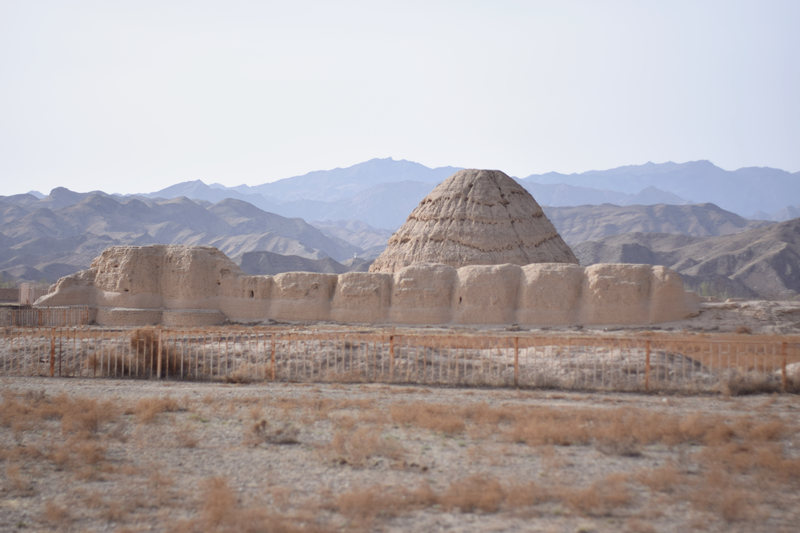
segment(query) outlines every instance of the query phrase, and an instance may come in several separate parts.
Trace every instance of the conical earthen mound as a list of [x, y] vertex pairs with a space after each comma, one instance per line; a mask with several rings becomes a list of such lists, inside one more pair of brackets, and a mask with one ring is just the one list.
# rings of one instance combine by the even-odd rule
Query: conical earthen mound
[[375, 260], [370, 268], [371, 272], [394, 272], [413, 263], [442, 263], [456, 267], [478, 264], [500, 264], [509, 263], [521, 265], [547, 262], [578, 263], [576, 258], [532, 196], [520, 185], [501, 171], [468, 169], [459, 171], [440, 184], [412, 211], [404, 225], [399, 228], [390, 239], [384, 252]]

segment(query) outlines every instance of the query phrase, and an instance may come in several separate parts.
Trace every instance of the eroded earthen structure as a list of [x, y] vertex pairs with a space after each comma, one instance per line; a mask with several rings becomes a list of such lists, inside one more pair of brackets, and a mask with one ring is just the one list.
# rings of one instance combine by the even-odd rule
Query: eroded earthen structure
[[93, 262], [91, 268], [61, 279], [36, 305], [89, 305], [96, 322], [101, 325], [132, 325], [155, 324], [192, 326], [218, 324], [228, 321], [248, 323], [268, 321], [333, 321], [342, 323], [467, 325], [516, 324], [526, 326], [619, 324], [646, 324], [682, 319], [698, 310], [696, 295], [685, 291], [679, 275], [665, 267], [645, 265], [602, 264], [585, 267], [569, 263], [473, 265], [456, 268], [444, 264], [416, 263], [391, 273], [352, 272], [338, 275], [301, 272], [284, 273], [273, 276], [245, 276], [236, 264], [215, 248], [155, 245], [142, 247], [124, 246], [108, 248]]
[[369, 271], [392, 273], [415, 263], [438, 263], [456, 267], [492, 264], [579, 263], [571, 249], [562, 239], [531, 194], [506, 174], [497, 170], [466, 169], [457, 172], [435, 187], [410, 214], [407, 220], [391, 237], [384, 252], [373, 262]]
[[174, 246], [112, 247], [95, 260], [90, 269], [61, 279], [37, 305], [88, 305], [99, 325], [209, 325], [227, 322], [302, 321], [331, 321], [343, 323], [462, 325], [515, 324], [529, 326], [618, 324], [622, 325], [654, 323], [682, 319], [698, 310], [697, 296], [685, 292], [679, 274], [661, 266], [600, 263], [583, 269], [531, 195], [501, 171], [461, 170], [440, 184], [418, 205], [368, 272], [353, 272], [337, 275], [293, 271], [272, 276], [245, 276], [236, 264], [215, 248]]

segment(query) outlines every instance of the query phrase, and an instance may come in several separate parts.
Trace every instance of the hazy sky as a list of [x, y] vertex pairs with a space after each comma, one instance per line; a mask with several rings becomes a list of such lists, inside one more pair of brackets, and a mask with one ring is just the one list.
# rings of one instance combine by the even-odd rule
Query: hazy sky
[[346, 166], [378, 156], [413, 160], [431, 166], [498, 168], [517, 176], [553, 170], [571, 172], [641, 163], [709, 159], [723, 168], [770, 166], [800, 171], [800, 0], [590, 1], [294, 1], [0, 0], [0, 195], [65, 186], [76, 191], [147, 192], [184, 180], [253, 185], [318, 169]]

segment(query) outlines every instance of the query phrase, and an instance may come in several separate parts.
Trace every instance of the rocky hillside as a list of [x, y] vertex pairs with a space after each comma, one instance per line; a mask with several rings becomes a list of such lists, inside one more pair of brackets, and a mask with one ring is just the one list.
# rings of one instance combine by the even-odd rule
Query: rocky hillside
[[544, 211], [566, 242], [571, 245], [601, 239], [609, 236], [633, 233], [663, 233], [687, 235], [701, 237], [731, 234], [771, 224], [769, 222], [749, 220], [711, 204], [679, 205], [642, 205], [620, 206], [604, 204], [606, 205], [586, 205], [574, 207], [545, 207]]
[[119, 244], [178, 244], [215, 246], [236, 261], [247, 251], [262, 250], [317, 259], [327, 257], [345, 260], [363, 252], [360, 248], [323, 232], [300, 219], [291, 219], [263, 211], [241, 200], [226, 199], [214, 204], [182, 198], [164, 200], [132, 197], [122, 198], [99, 192], [80, 194], [57, 188], [48, 196], [40, 199], [32, 195], [0, 197], [0, 271], [15, 279], [52, 282], [62, 276], [87, 267], [100, 252], [109, 246]]
[[[225, 199], [215, 203], [184, 198], [162, 199], [111, 196], [101, 192], [77, 193], [59, 187], [46, 196], [22, 195], [0, 197], [0, 272], [6, 280], [52, 281], [86, 267], [103, 249], [115, 244], [199, 244], [216, 246], [238, 262], [249, 252], [268, 252], [299, 257], [284, 259], [268, 254], [252, 255], [250, 274], [300, 269], [314, 271], [360, 270], [382, 251], [391, 231], [376, 229], [360, 221], [315, 222], [313, 226], [300, 219], [274, 215], [239, 199]], [[626, 262], [660, 264], [674, 267], [682, 273], [688, 284], [702, 293], [729, 296], [782, 298], [800, 295], [798, 220], [779, 224], [749, 220], [711, 204], [688, 205], [544, 207], [545, 212], [584, 265], [596, 262]]]
[[683, 235], [636, 233], [615, 236], [576, 245], [572, 248], [583, 265], [604, 262], [640, 263], [658, 264], [672, 267], [682, 274], [686, 284], [701, 294], [720, 297], [754, 297], [770, 299], [792, 299], [800, 297], [800, 218], [754, 229], [730, 235], [706, 237], [694, 237]]
[[243, 254], [241, 261], [241, 267], [244, 273], [251, 275], [273, 275], [285, 272], [310, 272], [339, 274], [351, 271], [367, 271], [372, 260], [360, 258], [352, 258], [341, 263], [329, 258], [313, 259], [292, 255], [285, 255], [263, 251], [256, 251]]
[[369, 258], [377, 257], [385, 248], [388, 240], [392, 236], [392, 231], [374, 228], [361, 221], [355, 220], [343, 220], [329, 221], [315, 221], [310, 223], [327, 235], [341, 239], [363, 250], [361, 256]]

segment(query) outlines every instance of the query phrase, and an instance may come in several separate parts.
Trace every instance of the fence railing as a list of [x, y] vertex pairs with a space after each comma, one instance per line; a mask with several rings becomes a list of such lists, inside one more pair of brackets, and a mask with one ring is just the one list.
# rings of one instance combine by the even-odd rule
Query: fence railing
[[307, 331], [278, 327], [191, 329], [116, 329], [54, 327], [50, 328], [6, 328], [0, 337], [0, 376], [59, 376], [186, 379], [197, 380], [315, 382], [379, 382], [461, 386], [536, 387], [588, 390], [713, 392], [724, 388], [783, 391], [800, 389], [800, 336], [702, 335], [651, 334], [636, 336], [565, 335], [491, 331], [449, 333], [396, 329]]
[[0, 327], [63, 327], [88, 325], [90, 321], [90, 310], [88, 306], [40, 307], [42, 308], [19, 306], [0, 307]]

